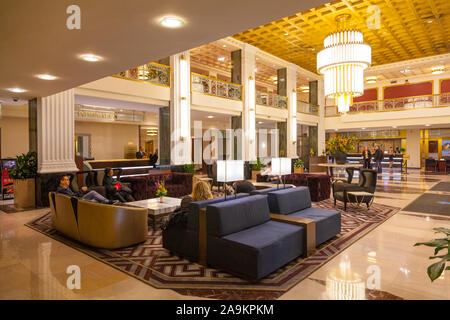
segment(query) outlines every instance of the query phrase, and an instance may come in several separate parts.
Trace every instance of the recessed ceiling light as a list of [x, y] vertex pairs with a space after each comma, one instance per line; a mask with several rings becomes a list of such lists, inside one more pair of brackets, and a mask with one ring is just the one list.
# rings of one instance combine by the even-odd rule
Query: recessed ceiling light
[[218, 59], [216, 60], [220, 61], [224, 61], [225, 59], [225, 57], [218, 57]]
[[184, 21], [180, 18], [175, 16], [166, 16], [168, 17], [164, 17], [160, 20], [160, 24], [165, 27], [170, 28], [178, 28], [184, 25]]
[[429, 124], [425, 124], [426, 127], [429, 127], [431, 125]]
[[445, 67], [443, 66], [435, 66], [437, 67], [432, 67], [432, 74], [439, 74], [444, 73], [445, 69]]
[[375, 83], [377, 79], [377, 77], [375, 76], [370, 76], [372, 77], [367, 77], [366, 79], [367, 83]]
[[259, 70], [256, 68], [255, 67], [254, 72], [257, 72]]
[[223, 45], [224, 49], [226, 46], [227, 45]]
[[362, 130], [365, 130], [367, 128], [363, 127]]
[[407, 73], [411, 72], [410, 71], [410, 69], [408, 68], [406, 68], [400, 71], [400, 72], [404, 74]]
[[53, 80], [57, 79], [57, 77], [52, 75], [46, 74], [39, 74], [41, 75], [37, 75], [36, 77], [43, 80]]
[[259, 121], [258, 124], [263, 124], [265, 122]]
[[334, 129], [334, 131], [338, 131], [338, 129]]
[[397, 128], [397, 126], [392, 126], [392, 128]]
[[283, 34], [286, 36], [287, 36], [290, 34], [288, 33]]
[[7, 90], [11, 92], [18, 93], [22, 93], [27, 91], [27, 90], [20, 88], [8, 88]]
[[102, 58], [102, 57], [92, 54], [84, 54], [80, 55], [80, 58], [86, 61], [91, 62], [97, 62], [103, 59]]
[[206, 117], [210, 119], [214, 118], [214, 116], [210, 115]]

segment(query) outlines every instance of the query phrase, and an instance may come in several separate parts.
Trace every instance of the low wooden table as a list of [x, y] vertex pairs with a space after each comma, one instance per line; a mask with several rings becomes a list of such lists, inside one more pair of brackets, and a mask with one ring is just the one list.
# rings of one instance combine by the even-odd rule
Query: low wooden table
[[175, 198], [164, 196], [164, 202], [161, 203], [159, 197], [155, 198], [138, 201], [126, 203], [128, 205], [143, 208], [147, 208], [149, 217], [152, 221], [153, 225], [153, 229], [156, 230], [156, 219], [161, 218], [168, 215], [172, 213], [177, 209], [180, 208], [182, 199]]
[[[361, 203], [366, 203], [368, 209], [373, 202], [374, 198], [374, 194], [362, 191], [350, 191], [348, 192], [347, 193], [347, 199], [348, 203], [352, 203], [350, 200], [349, 195], [353, 196], [356, 200], [356, 202], [358, 206], [359, 207]], [[368, 200], [368, 202], [364, 201], [367, 200]]]

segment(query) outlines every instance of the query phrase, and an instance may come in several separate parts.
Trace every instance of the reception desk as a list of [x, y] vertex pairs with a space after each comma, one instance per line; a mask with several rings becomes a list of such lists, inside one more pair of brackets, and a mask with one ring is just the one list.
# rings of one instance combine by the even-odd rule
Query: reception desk
[[93, 160], [87, 161], [92, 167], [94, 169], [100, 169], [109, 167], [112, 168], [136, 167], [149, 166], [153, 165], [151, 163], [150, 159], [146, 158], [144, 159], [125, 159], [103, 160]]

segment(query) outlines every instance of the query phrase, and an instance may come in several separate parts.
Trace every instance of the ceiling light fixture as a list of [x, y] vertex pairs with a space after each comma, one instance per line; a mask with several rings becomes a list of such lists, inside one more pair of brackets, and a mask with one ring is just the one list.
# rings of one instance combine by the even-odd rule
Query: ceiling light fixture
[[432, 74], [439, 74], [444, 73], [445, 69], [445, 67], [443, 66], [435, 66], [437, 67], [432, 67]]
[[16, 93], [22, 93], [27, 91], [27, 90], [20, 88], [11, 88], [7, 89], [8, 91]]
[[363, 127], [362, 130], [365, 130], [367, 128]]
[[101, 60], [103, 58], [97, 55], [91, 54], [81, 54], [80, 57], [82, 59], [89, 62], [97, 62]]
[[425, 124], [426, 127], [429, 127], [431, 125], [429, 124]]
[[404, 74], [406, 73], [409, 73], [411, 70], [409, 68], [405, 68], [405, 69], [399, 71]]
[[392, 126], [392, 128], [396, 129], [398, 127], [396, 126]]
[[206, 117], [209, 119], [211, 119], [215, 117], [211, 115], [210, 115]]
[[41, 75], [37, 75], [36, 77], [42, 80], [53, 80], [57, 79], [57, 77], [52, 75], [46, 74], [39, 74]]
[[372, 77], [367, 77], [366, 79], [367, 83], [376, 83], [377, 77], [375, 76], [370, 76]]
[[302, 86], [300, 87], [301, 91], [301, 92], [306, 93], [310, 92], [309, 91], [309, 86]]
[[165, 27], [170, 28], [178, 28], [184, 25], [185, 22], [181, 18], [174, 16], [165, 16], [167, 17], [163, 17], [160, 21], [160, 24]]
[[[317, 68], [320, 73], [324, 75], [324, 88], [326, 97], [334, 97], [338, 107], [338, 111], [342, 113], [349, 111], [349, 107], [352, 103], [353, 97], [360, 96], [364, 93], [364, 79], [363, 74], [365, 69], [371, 65], [371, 47], [363, 42], [364, 41], [362, 32], [355, 30], [346, 30], [341, 24], [338, 31], [327, 36], [324, 40], [324, 49], [319, 52], [317, 56]], [[350, 16], [349, 14], [336, 16], [336, 21], [340, 24], [346, 22]]]
[[225, 57], [218, 57], [217, 60], [220, 61], [224, 61], [225, 59]]
[[263, 124], [265, 122], [259, 121], [258, 124]]

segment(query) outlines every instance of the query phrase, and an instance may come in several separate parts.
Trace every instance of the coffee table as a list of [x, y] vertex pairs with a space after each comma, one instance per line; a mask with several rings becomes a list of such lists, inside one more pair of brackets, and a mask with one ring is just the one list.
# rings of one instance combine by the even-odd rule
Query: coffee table
[[132, 202], [126, 204], [135, 207], [146, 208], [148, 211], [148, 215], [151, 220], [153, 225], [153, 229], [156, 230], [156, 219], [164, 217], [172, 213], [177, 209], [180, 208], [182, 199], [169, 197], [165, 196], [163, 202], [161, 203], [159, 198], [155, 198], [143, 200]]
[[347, 197], [348, 203], [352, 203], [349, 196], [352, 196], [356, 201], [358, 207], [359, 207], [361, 203], [366, 203], [368, 209], [372, 203], [374, 199], [374, 194], [362, 191], [348, 191], [347, 193]]

